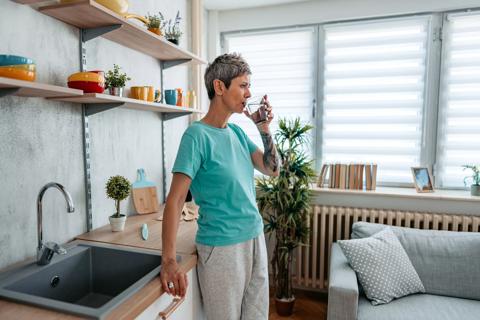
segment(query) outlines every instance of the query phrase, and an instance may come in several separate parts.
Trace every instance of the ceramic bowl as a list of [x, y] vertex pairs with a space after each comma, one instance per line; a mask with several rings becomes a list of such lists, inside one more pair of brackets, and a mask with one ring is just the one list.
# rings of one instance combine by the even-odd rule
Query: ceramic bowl
[[4, 69], [3, 70], [11, 68], [12, 69], [17, 69], [22, 70], [35, 72], [36, 71], [36, 67], [35, 64], [20, 64], [18, 65], [0, 66], [0, 70]]
[[35, 81], [36, 76], [36, 72], [34, 71], [30, 71], [22, 69], [9, 67], [8, 68], [4, 68], [0, 69], [0, 77], [12, 78], [20, 80], [31, 81]]
[[69, 81], [68, 83], [68, 87], [71, 88], [82, 90], [86, 93], [103, 93], [104, 91], [104, 87], [103, 83], [100, 83], [88, 81]]
[[77, 81], [93, 82], [100, 83], [104, 83], [105, 81], [104, 77], [100, 74], [93, 72], [79, 72], [73, 74], [68, 77], [68, 82]]
[[0, 66], [20, 65], [25, 64], [34, 64], [34, 60], [25, 57], [13, 55], [7, 55], [4, 54], [0, 55]]

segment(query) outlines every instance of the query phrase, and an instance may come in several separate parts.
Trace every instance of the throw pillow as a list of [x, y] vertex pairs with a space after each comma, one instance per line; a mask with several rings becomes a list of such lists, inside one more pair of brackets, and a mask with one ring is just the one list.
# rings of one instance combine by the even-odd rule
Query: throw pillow
[[348, 240], [341, 240], [337, 242], [347, 258], [349, 263], [358, 276], [359, 281], [362, 286], [366, 296], [375, 305], [388, 303], [394, 299], [418, 292], [425, 292], [425, 289], [417, 273], [398, 239], [391, 229], [388, 227], [383, 230], [367, 238]]

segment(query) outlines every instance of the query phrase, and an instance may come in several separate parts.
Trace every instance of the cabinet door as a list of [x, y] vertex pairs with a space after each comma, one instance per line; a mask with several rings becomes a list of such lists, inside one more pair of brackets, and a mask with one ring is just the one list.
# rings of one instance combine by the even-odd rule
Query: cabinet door
[[[171, 320], [203, 320], [204, 318], [197, 278], [196, 267], [187, 273], [189, 284], [185, 298], [185, 299], [171, 315], [166, 319]], [[136, 318], [138, 320], [163, 320], [158, 314], [166, 309], [173, 301], [174, 297], [166, 294], [163, 294]]]

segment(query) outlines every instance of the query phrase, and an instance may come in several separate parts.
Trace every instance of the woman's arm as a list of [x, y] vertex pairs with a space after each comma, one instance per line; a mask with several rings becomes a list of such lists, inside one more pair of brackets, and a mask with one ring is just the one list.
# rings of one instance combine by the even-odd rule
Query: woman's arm
[[[169, 194], [168, 194], [163, 216], [162, 231], [162, 265], [160, 277], [164, 291], [172, 295], [184, 296], [188, 285], [186, 273], [180, 272], [176, 260], [176, 237], [181, 213], [191, 182], [191, 178], [181, 173], [174, 173]], [[169, 282], [173, 282], [173, 288], [168, 287]]]
[[[271, 134], [268, 126], [269, 122], [257, 125], [261, 135], [264, 148], [264, 153], [259, 148], [251, 155], [252, 161], [256, 169], [266, 175], [273, 176], [278, 176], [281, 163], [280, 162], [280, 158], [276, 149], [273, 138]], [[273, 119], [273, 113], [272, 116]]]

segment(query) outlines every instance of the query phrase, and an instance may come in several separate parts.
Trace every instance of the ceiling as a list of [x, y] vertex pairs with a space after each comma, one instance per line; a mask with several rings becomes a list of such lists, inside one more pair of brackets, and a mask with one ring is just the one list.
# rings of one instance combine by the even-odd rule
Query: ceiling
[[228, 0], [204, 0], [204, 5], [207, 10], [227, 10], [248, 8], [275, 5], [289, 3], [302, 2], [308, 0], [244, 0], [240, 1]]

